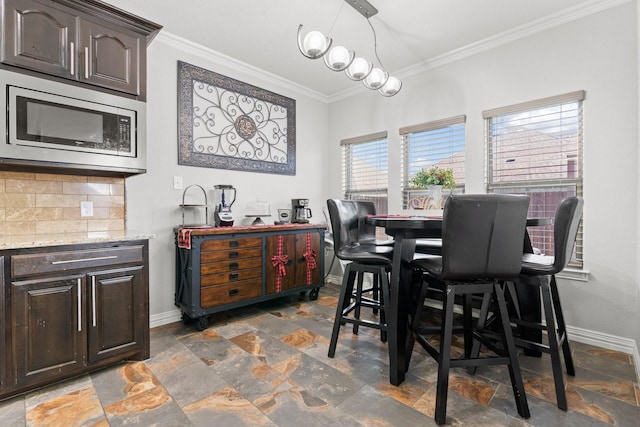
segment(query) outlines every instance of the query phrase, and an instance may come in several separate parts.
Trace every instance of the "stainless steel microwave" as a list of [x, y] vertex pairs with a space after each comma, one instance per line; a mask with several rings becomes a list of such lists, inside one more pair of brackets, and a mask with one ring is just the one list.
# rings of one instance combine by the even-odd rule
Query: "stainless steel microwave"
[[120, 172], [129, 174], [146, 172], [146, 106], [144, 102], [106, 93], [0, 69], [0, 79], [6, 112], [1, 135], [6, 135], [6, 139], [0, 142], [0, 162], [10, 164], [89, 169], [90, 170]]

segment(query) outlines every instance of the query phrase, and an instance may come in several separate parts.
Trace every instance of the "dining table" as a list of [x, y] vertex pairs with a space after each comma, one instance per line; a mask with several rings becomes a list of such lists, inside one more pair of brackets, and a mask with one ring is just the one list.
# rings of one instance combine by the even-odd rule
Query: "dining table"
[[[386, 234], [393, 237], [393, 254], [390, 281], [389, 302], [386, 315], [387, 323], [387, 341], [389, 356], [390, 384], [398, 386], [404, 381], [410, 359], [410, 352], [412, 348], [409, 327], [409, 314], [412, 310], [411, 303], [411, 296], [412, 270], [409, 263], [414, 259], [416, 244], [416, 239], [427, 238], [441, 238], [443, 222], [441, 215], [425, 216], [391, 215], [368, 215], [363, 219], [366, 224], [384, 228]], [[521, 313], [523, 319], [536, 322], [541, 322], [540, 296], [533, 287], [519, 286], [516, 282], [516, 290]], [[541, 226], [551, 224], [551, 219], [545, 218], [528, 218], [526, 226]], [[532, 252], [532, 246], [527, 232], [523, 246], [523, 252]], [[532, 337], [539, 340], [542, 336], [535, 331]]]

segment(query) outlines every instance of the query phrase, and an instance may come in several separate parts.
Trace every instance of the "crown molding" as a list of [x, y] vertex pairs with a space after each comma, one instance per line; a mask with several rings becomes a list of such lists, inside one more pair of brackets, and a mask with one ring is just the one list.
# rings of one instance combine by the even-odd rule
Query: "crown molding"
[[329, 103], [329, 97], [319, 92], [281, 77], [277, 75], [246, 63], [199, 44], [175, 35], [175, 34], [162, 30], [155, 39], [154, 43], [160, 42], [183, 52], [203, 59], [207, 61], [212, 61], [230, 69], [255, 77], [256, 79], [282, 87], [324, 103]]
[[[507, 44], [582, 18], [629, 2], [634, 0], [591, 0], [585, 3], [533, 21], [523, 25], [467, 45], [462, 47], [434, 57], [417, 64], [390, 73], [403, 80], [424, 72]], [[329, 103], [335, 102], [363, 92], [367, 88], [354, 87], [329, 96]]]

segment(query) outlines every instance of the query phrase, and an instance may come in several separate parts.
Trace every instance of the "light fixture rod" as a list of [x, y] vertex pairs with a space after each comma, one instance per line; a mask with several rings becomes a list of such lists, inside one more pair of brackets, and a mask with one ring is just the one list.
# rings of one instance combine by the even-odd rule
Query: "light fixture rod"
[[367, 19], [377, 14], [378, 10], [366, 0], [344, 0], [349, 4], [357, 11], [361, 14]]

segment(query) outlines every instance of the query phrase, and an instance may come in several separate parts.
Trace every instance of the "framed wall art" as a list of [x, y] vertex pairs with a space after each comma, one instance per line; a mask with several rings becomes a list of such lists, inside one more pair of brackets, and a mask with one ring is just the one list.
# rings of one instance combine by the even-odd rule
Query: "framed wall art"
[[290, 175], [296, 175], [295, 100], [178, 60], [178, 122], [179, 140], [178, 163], [184, 165]]

